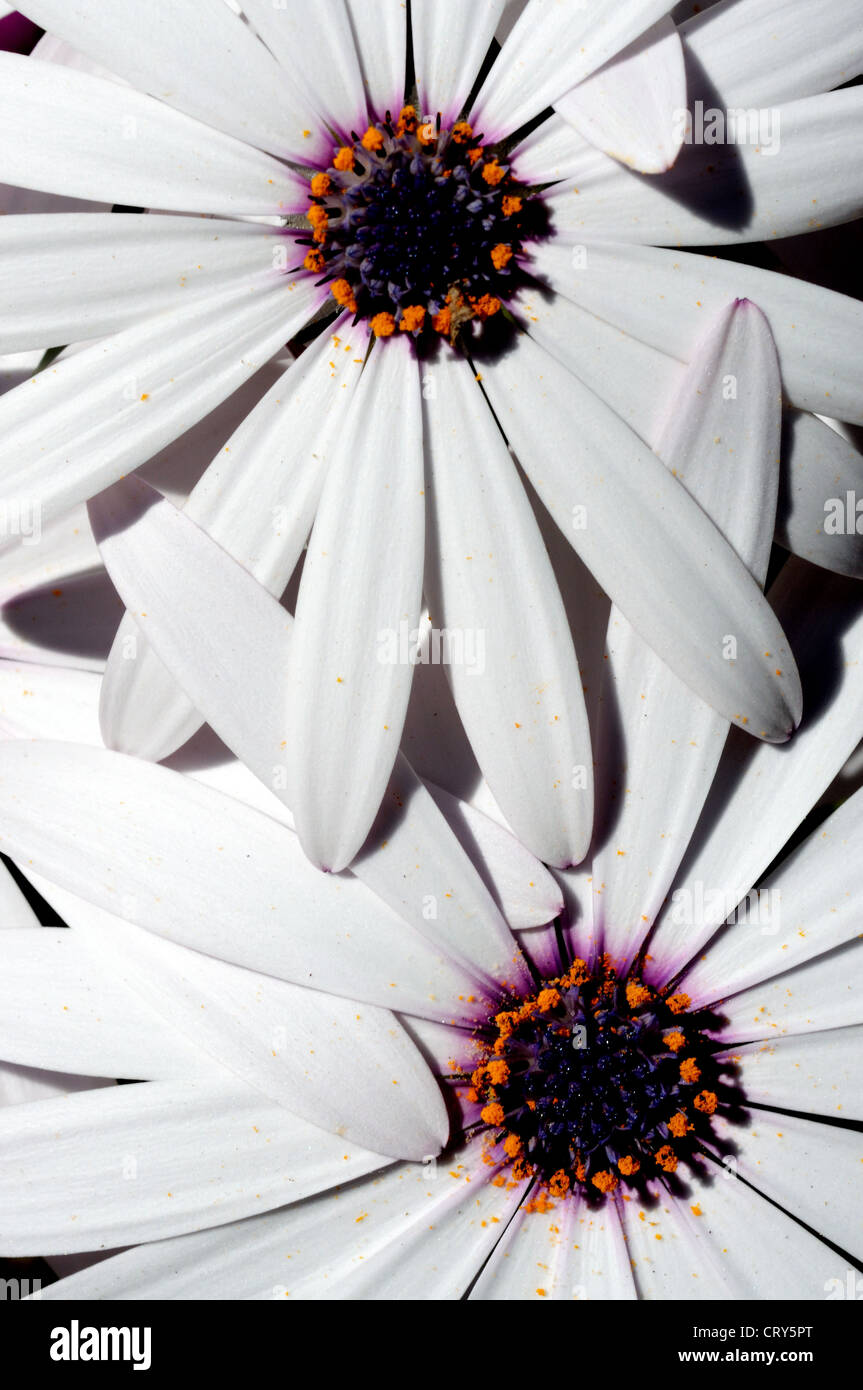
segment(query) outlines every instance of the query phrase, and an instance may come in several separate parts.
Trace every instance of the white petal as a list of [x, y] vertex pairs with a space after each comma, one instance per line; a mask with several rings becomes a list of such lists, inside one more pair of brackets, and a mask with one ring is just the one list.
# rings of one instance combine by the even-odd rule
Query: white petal
[[574, 1197], [558, 1204], [552, 1213], [527, 1212], [522, 1208], [508, 1226], [468, 1297], [486, 1301], [525, 1301], [546, 1298], [581, 1301], [633, 1300], [636, 1296], [630, 1264], [616, 1204], [609, 1203], [593, 1213]]
[[859, 1065], [860, 1049], [863, 1042], [863, 1024], [855, 1027], [818, 1031], [804, 1038], [794, 1037], [739, 1045], [727, 1052], [718, 1054], [718, 1060], [734, 1062], [747, 1101], [772, 1108], [791, 1109], [847, 1122], [863, 1120], [863, 1085]]
[[789, 410], [786, 414], [783, 445], [786, 455], [787, 481], [778, 519], [777, 540], [796, 554], [836, 572], [863, 578], [863, 529], [856, 508], [858, 498], [863, 497], [863, 456], [841, 435], [813, 415]]
[[784, 389], [793, 405], [818, 413], [827, 410], [844, 420], [863, 424], [863, 388], [858, 364], [863, 323], [863, 306], [856, 300], [787, 276], [753, 267], [692, 254], [642, 247], [587, 245], [585, 265], [574, 268], [571, 252], [559, 247], [544, 247], [535, 255], [540, 274], [548, 274], [554, 289], [614, 326], [669, 355], [688, 361], [706, 322], [734, 298], [749, 298], [764, 311], [777, 345]]
[[35, 60], [0, 53], [0, 120], [5, 134], [0, 154], [0, 181], [64, 195], [132, 206], [222, 214], [270, 215], [301, 208], [302, 182], [281, 163], [181, 114], [153, 98], [93, 76]]
[[370, 1003], [439, 1018], [478, 1019], [488, 1016], [489, 1005], [476, 978], [428, 944], [353, 877], [321, 876], [306, 860], [293, 833], [269, 817], [179, 774], [114, 753], [67, 744], [0, 742], [0, 772], [5, 800], [0, 812], [0, 848], [52, 881], [92, 903], [178, 943], [276, 977]]
[[226, 133], [285, 157], [301, 158], [311, 141], [304, 141], [304, 130], [314, 122], [301, 94], [295, 94], [278, 65], [247, 26], [219, 0], [149, 0], [145, 17], [134, 0], [113, 0], [109, 8], [100, 0], [77, 0], [73, 7], [60, 0], [26, 0], [29, 16], [47, 30], [64, 39], [141, 90]]
[[441, 113], [444, 125], [450, 125], [460, 113], [470, 93], [489, 48], [504, 8], [504, 0], [457, 0], [442, 7], [436, 0], [415, 0], [411, 8], [411, 23], [416, 77], [422, 113], [430, 115]]
[[105, 336], [203, 293], [258, 276], [274, 267], [278, 247], [285, 244], [269, 228], [243, 223], [141, 215], [62, 214], [6, 217], [0, 221], [0, 350], [11, 352], [44, 345]]
[[[828, 1028], [845, 1027], [859, 1023], [863, 1012], [860, 1001], [863, 996], [863, 952], [856, 938], [842, 948], [824, 953], [723, 1000], [720, 1011], [722, 1016], [721, 1039], [733, 1041], [755, 1040], [815, 1032]], [[775, 966], [781, 971], [784, 963], [777, 961]]]
[[[638, 1296], [643, 1299], [702, 1300], [823, 1299], [825, 1278], [836, 1271], [837, 1256], [830, 1248], [741, 1182], [733, 1181], [733, 1169], [710, 1166], [705, 1179], [685, 1177], [689, 1190], [682, 1199], [662, 1192], [658, 1206], [644, 1206], [638, 1201], [622, 1204], [622, 1215]], [[751, 1180], [762, 1186], [760, 1173]], [[791, 1164], [798, 1161], [797, 1155], [788, 1157]]]
[[669, 0], [633, 0], [600, 10], [588, 5], [562, 5], [553, 0], [530, 0], [509, 36], [475, 103], [472, 122], [484, 129], [487, 138], [497, 140], [524, 124], [621, 51], [673, 7]]
[[[863, 1235], [857, 1218], [860, 1168], [863, 1157], [863, 1141], [858, 1131], [768, 1111], [749, 1113], [747, 1123], [733, 1124], [721, 1116], [714, 1116], [714, 1128], [720, 1139], [731, 1146], [737, 1173], [786, 1210], [859, 1260], [863, 1251]], [[813, 1288], [810, 1297], [822, 1297], [828, 1288], [817, 1266], [810, 1269], [802, 1262], [807, 1284]], [[831, 1274], [845, 1275], [833, 1253]]]
[[816, 15], [809, 0], [746, 0], [744, 7], [727, 0], [690, 19], [680, 30], [691, 69], [700, 73], [705, 86], [713, 88], [724, 105], [762, 105], [817, 93], [846, 83], [863, 70], [863, 17], [857, 0], [835, 0]]
[[[775, 108], [752, 108], [751, 127], [743, 124], [744, 113], [723, 144], [706, 142], [715, 121], [711, 107], [703, 113], [705, 139], [698, 119], [673, 168], [661, 176], [634, 175], [601, 152], [586, 146], [583, 157], [566, 165], [567, 186], [550, 197], [558, 230], [576, 241], [609, 240], [670, 246], [731, 244], [784, 237], [849, 221], [861, 214], [863, 95], [857, 87], [800, 99]], [[530, 156], [516, 164], [518, 177], [525, 178], [531, 164]]]
[[[339, 320], [335, 334], [324, 333], [273, 386], [225, 444], [190, 495], [185, 512], [277, 597], [282, 593], [308, 539], [333, 444], [344, 429], [346, 412], [365, 356], [368, 335], [362, 330], [345, 335], [346, 320]], [[127, 614], [115, 638], [102, 689], [102, 727], [107, 746], [157, 761], [171, 754], [199, 728], [203, 718]], [[193, 594], [205, 589], [201, 571], [189, 570]], [[136, 605], [151, 612], [148, 600]]]
[[[781, 851], [863, 736], [861, 709], [863, 670], [863, 615], [859, 585], [792, 558], [783, 569], [770, 594], [798, 659], [808, 715], [785, 751], [757, 745], [732, 730], [703, 814], [650, 946], [657, 973], [677, 970], [698, 952]], [[725, 966], [712, 975], [713, 997], [731, 990]], [[752, 952], [756, 941], [750, 925], [731, 930], [745, 935], [744, 953]], [[769, 944], [775, 933], [765, 937], [756, 931], [758, 942]]]
[[589, 732], [577, 663], [564, 608], [536, 520], [505, 444], [467, 363], [444, 355], [432, 370], [438, 389], [425, 408], [428, 485], [425, 589], [434, 631], [452, 634], [452, 641], [437, 654], [445, 663], [459, 713], [491, 792], [518, 837], [542, 860], [564, 867], [580, 861], [587, 851], [593, 814], [593, 790]]
[[[598, 895], [594, 913], [603, 925], [603, 947], [628, 963], [662, 904], [705, 802], [728, 731], [728, 721], [694, 696], [650, 650], [614, 607], [608, 629], [608, 665], [598, 757], [601, 785], [611, 790], [592, 871]], [[759, 584], [763, 584], [769, 559], [777, 497], [781, 396], [775, 348], [763, 317], [751, 303], [731, 304], [711, 326], [677, 394], [668, 401], [668, 420], [655, 450], [722, 531]], [[733, 399], [728, 395], [728, 381], [737, 383]]]
[[429, 790], [465, 849], [475, 861], [503, 915], [513, 929], [527, 929], [544, 925], [559, 914], [563, 902], [559, 887], [550, 873], [517, 838], [482, 812], [437, 786], [430, 785]]
[[188, 1068], [189, 1078], [213, 1072], [210, 1059], [218, 1065], [225, 1083], [242, 1080], [268, 1099], [331, 1133], [393, 1157], [419, 1159], [438, 1151], [450, 1128], [440, 1089], [417, 1049], [390, 1012], [287, 983], [178, 947], [56, 889], [49, 900], [106, 970], [157, 1014], [181, 1053], [190, 1046], [205, 1053], [205, 1062]]
[[[863, 845], [863, 789], [850, 798], [758, 887], [766, 895], [748, 917], [741, 911], [738, 922], [724, 927], [704, 958], [698, 960], [686, 975], [686, 991], [696, 1001], [712, 1000], [750, 986], [856, 938], [863, 892], [855, 866]], [[690, 930], [695, 950], [703, 926], [698, 920]], [[740, 866], [743, 873], [750, 868], [745, 860]], [[837, 984], [842, 972], [837, 967]], [[758, 849], [764, 855], [767, 846]]]
[[0, 458], [4, 467], [4, 491], [7, 499], [25, 498], [47, 517], [89, 497], [146, 460], [213, 409], [268, 359], [311, 314], [320, 294], [307, 277], [290, 285], [266, 274], [255, 283], [218, 292], [150, 319], [49, 368], [0, 399]]
[[308, 548], [298, 600], [288, 668], [289, 694], [288, 779], [290, 802], [304, 849], [317, 865], [336, 872], [348, 864], [365, 840], [382, 798], [396, 756], [407, 709], [413, 667], [401, 649], [417, 626], [420, 612], [424, 538], [424, 487], [420, 379], [411, 343], [392, 339], [374, 348], [353, 399], [342, 438], [333, 455]]
[[306, 0], [283, 0], [278, 6], [270, 0], [244, 0], [243, 12], [285, 71], [281, 78], [295, 94], [295, 102], [307, 101], [309, 110], [318, 110], [344, 132], [359, 127], [364, 106], [363, 84], [347, 11], [344, 0], [328, 0], [325, 6], [309, 5]]
[[0, 728], [5, 738], [50, 738], [86, 743], [96, 747], [101, 745], [98, 723], [98, 676], [93, 672], [47, 664], [43, 665], [4, 661], [0, 665]]
[[609, 63], [556, 101], [555, 109], [585, 140], [620, 162], [645, 173], [659, 173], [672, 167], [682, 143], [683, 132], [674, 128], [674, 113], [686, 107], [686, 81], [682, 44], [673, 21], [665, 16]]
[[[776, 741], [786, 738], [800, 715], [792, 658], [777, 621], [758, 588], [722, 535], [685, 489], [614, 413], [526, 336], [520, 334], [515, 351], [497, 362], [483, 362], [483, 383], [503, 430], [549, 511], [604, 588], [637, 631], [686, 684], [729, 719], [743, 722], [754, 735]], [[736, 634], [739, 652], [734, 665], [722, 656], [725, 635]], [[560, 448], [560, 440], [572, 441], [572, 452]], [[765, 659], [766, 650], [782, 660]]]
[[44, 928], [39, 931], [25, 930], [4, 932], [0, 945], [3, 967], [0, 977], [0, 1053], [6, 1060], [25, 1066], [49, 1069], [63, 1067], [80, 1075], [157, 1079], [226, 1078], [224, 1070], [183, 1037], [177, 1029], [163, 1022], [123, 981], [104, 968], [87, 948], [82, 934], [73, 930]]
[[205, 1229], [300, 1199], [379, 1168], [384, 1160], [304, 1122], [245, 1085], [218, 1082], [151, 1082], [87, 1092], [0, 1110], [0, 1150], [5, 1158], [0, 1171], [0, 1251], [11, 1256], [51, 1251], [60, 1254], [160, 1239], [186, 1231]]
[[109, 1299], [197, 1299], [203, 1286], [209, 1299], [265, 1299], [450, 1300], [463, 1296], [499, 1238], [521, 1195], [481, 1180], [493, 1173], [478, 1161], [479, 1145], [446, 1162], [421, 1167], [400, 1165], [338, 1193], [231, 1226], [131, 1250], [45, 1290], [42, 1297]]
[[396, 115], [401, 108], [405, 94], [407, 31], [407, 11], [403, 0], [345, 0], [360, 61], [370, 114], [381, 119], [388, 109]]
[[[264, 788], [270, 788], [284, 805], [284, 674], [288, 661], [291, 617], [235, 562], [184, 515], [170, 506], [138, 480], [128, 480], [92, 504], [107, 564], [127, 603], [152, 637], [154, 652], [179, 681], [215, 730], [259, 778], [264, 799], [256, 802], [270, 815], [282, 812]], [[399, 758], [377, 823], [355, 866], [357, 874], [421, 933], [459, 959], [466, 955], [482, 977], [507, 980], [517, 968], [512, 939], [473, 865], [409, 766]], [[434, 864], [446, 891], [430, 895], [428, 861]], [[228, 791], [245, 798], [250, 794], [233, 777]], [[188, 574], [195, 603], [188, 600]]]

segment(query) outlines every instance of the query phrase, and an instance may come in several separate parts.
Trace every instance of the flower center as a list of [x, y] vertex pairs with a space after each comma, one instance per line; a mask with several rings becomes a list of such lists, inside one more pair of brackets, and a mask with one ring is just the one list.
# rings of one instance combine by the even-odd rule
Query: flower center
[[651, 1177], [673, 1174], [711, 1132], [711, 1118], [717, 1107], [718, 1068], [713, 1059], [713, 1047], [689, 1012], [688, 995], [656, 993], [635, 977], [619, 978], [606, 957], [592, 972], [579, 960], [562, 977], [547, 981], [535, 996], [499, 1013], [489, 1022], [492, 1033], [471, 1076], [469, 1099], [480, 1104], [490, 1163], [504, 1162], [515, 1181], [535, 1176], [541, 1188], [557, 1198], [578, 1189], [595, 1198], [613, 1193], [621, 1182], [638, 1186]]
[[466, 121], [443, 129], [439, 120], [422, 123], [413, 107], [406, 106], [397, 120], [371, 126], [353, 145], [338, 148], [330, 168], [311, 177], [310, 236], [299, 240], [308, 247], [305, 268], [323, 274], [338, 305], [368, 320], [375, 335], [383, 339], [401, 331], [418, 338], [438, 334], [454, 343], [466, 324], [479, 324], [499, 313], [517, 279], [519, 255], [526, 237], [537, 234], [539, 203], [534, 194], [515, 181], [506, 165], [480, 142]]

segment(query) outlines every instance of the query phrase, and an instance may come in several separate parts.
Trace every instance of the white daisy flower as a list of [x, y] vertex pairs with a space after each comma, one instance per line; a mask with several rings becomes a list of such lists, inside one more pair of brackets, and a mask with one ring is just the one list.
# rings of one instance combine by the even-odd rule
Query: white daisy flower
[[[762, 306], [777, 344], [787, 399], [806, 413], [829, 400], [837, 418], [860, 420], [859, 304], [752, 268], [654, 248], [787, 235], [858, 214], [860, 91], [829, 91], [859, 70], [862, 40], [856, 7], [842, 2], [816, 18], [801, 0], [719, 4], [677, 32], [662, 0], [593, 8], [534, 0], [520, 12], [498, 0], [417, 0], [410, 10], [416, 106], [405, 109], [408, 8], [399, 0], [249, 1], [241, 18], [219, 0], [152, 0], [143, 18], [132, 2], [33, 0], [24, 12], [121, 80], [2, 54], [0, 179], [57, 194], [161, 211], [159, 216], [81, 214], [5, 219], [1, 227], [4, 323], [0, 351], [86, 338], [98, 341], [7, 396], [0, 408], [5, 495], [36, 500], [48, 516], [96, 494], [192, 425], [323, 311], [344, 307], [219, 453], [187, 511], [275, 594], [283, 589], [313, 528], [298, 604], [290, 674], [292, 801], [303, 843], [316, 864], [338, 870], [367, 835], [396, 755], [412, 682], [411, 662], [381, 660], [381, 639], [417, 629], [424, 584], [436, 626], [485, 635], [491, 679], [454, 681], [461, 716], [490, 784], [511, 823], [545, 861], [565, 866], [583, 858], [591, 825], [591, 762], [578, 669], [540, 532], [497, 427], [567, 536], [646, 642], [714, 708], [769, 740], [785, 738], [799, 715], [792, 658], [778, 681], [771, 657], [783, 640], [754, 580], [707, 516], [653, 455], [658, 411], [709, 316], [743, 294]], [[125, 661], [126, 623], [106, 672], [104, 734], [112, 747], [161, 758], [195, 730], [194, 711], [154, 660]], [[668, 116], [710, 93], [780, 110], [783, 148], [688, 146]], [[796, 549], [817, 546], [825, 485], [835, 474], [832, 439], [804, 412], [784, 464], [789, 478], [804, 478], [782, 538]], [[737, 664], [719, 659], [709, 615], [723, 611], [740, 650]], [[516, 20], [494, 65], [483, 64], [498, 25]], [[833, 564], [860, 564], [846, 540], [832, 548]], [[490, 352], [505, 318], [510, 351]], [[548, 803], [557, 787], [555, 814], [520, 815]], [[572, 767], [587, 768], [587, 785], [573, 787]], [[522, 134], [554, 102], [560, 112]], [[334, 796], [351, 767], [351, 795]]]
[[[187, 775], [83, 744], [10, 741], [0, 747], [1, 845], [71, 929], [6, 930], [0, 1000], [0, 1055], [17, 1065], [140, 1080], [0, 1111], [0, 1251], [11, 1256], [130, 1249], [42, 1292], [42, 1298], [822, 1298], [846, 1255], [859, 1260], [860, 1083], [859, 882], [863, 795], [858, 792], [785, 859], [786, 843], [860, 740], [863, 604], [857, 583], [790, 559], [770, 596], [794, 640], [813, 717], [784, 749], [733, 732], [717, 766], [685, 734], [709, 738], [710, 715], [658, 661], [652, 669], [612, 615], [605, 706], [631, 770], [622, 814], [605, 777], [601, 810], [611, 828], [586, 873], [562, 876], [568, 907], [555, 927], [521, 931], [528, 971], [514, 941], [490, 970], [493, 908], [463, 865], [451, 907], [455, 852], [426, 816], [393, 815], [386, 840], [350, 875], [320, 876], [306, 860], [272, 799], [252, 807], [255, 784], [235, 762]], [[524, 871], [544, 870], [489, 822], [482, 852], [488, 882], [513, 918]], [[418, 901], [436, 893], [442, 917], [421, 919]], [[546, 912], [559, 906], [548, 880], [538, 887]], [[654, 873], [663, 881], [658, 910], [649, 899]], [[92, 728], [98, 677], [88, 672]]]

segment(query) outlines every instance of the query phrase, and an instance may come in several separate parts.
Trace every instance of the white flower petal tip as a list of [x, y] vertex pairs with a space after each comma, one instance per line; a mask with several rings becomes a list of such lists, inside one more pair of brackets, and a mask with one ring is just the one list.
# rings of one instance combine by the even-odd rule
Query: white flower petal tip
[[334, 872], [346, 867], [364, 844], [380, 806], [396, 758], [406, 716], [414, 667], [402, 651], [401, 633], [416, 631], [420, 617], [424, 537], [424, 483], [420, 378], [411, 344], [396, 339], [373, 350], [357, 387], [329, 469], [308, 548], [297, 605], [288, 666], [288, 793], [301, 843], [314, 864]]
[[686, 107], [686, 79], [683, 46], [673, 21], [666, 16], [611, 62], [555, 102], [556, 111], [587, 141], [626, 166], [647, 174], [661, 173], [672, 167], [683, 144], [683, 128], [678, 116]]

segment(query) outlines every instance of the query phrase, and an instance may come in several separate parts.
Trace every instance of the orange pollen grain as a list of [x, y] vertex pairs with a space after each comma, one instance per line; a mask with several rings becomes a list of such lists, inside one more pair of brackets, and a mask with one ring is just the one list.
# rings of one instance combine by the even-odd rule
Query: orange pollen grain
[[690, 996], [682, 991], [667, 998], [666, 1003], [671, 1012], [675, 1014], [679, 1014], [688, 1010], [691, 1004]]
[[548, 1184], [549, 1190], [554, 1197], [561, 1197], [565, 1196], [570, 1186], [570, 1178], [562, 1168], [553, 1174], [549, 1180]]
[[678, 1166], [678, 1159], [670, 1145], [664, 1145], [655, 1155], [655, 1160], [658, 1166], [664, 1171], [668, 1173], [674, 1173]]
[[481, 1117], [484, 1122], [491, 1126], [500, 1126], [504, 1120], [504, 1109], [499, 1103], [495, 1102], [484, 1107], [481, 1111]]
[[680, 1077], [683, 1082], [693, 1084], [699, 1080], [701, 1072], [694, 1058], [685, 1058], [680, 1065]]
[[499, 299], [493, 296], [486, 294], [475, 300], [471, 301], [471, 306], [474, 310], [477, 316], [482, 320], [488, 319], [498, 313], [502, 307]]
[[496, 158], [485, 164], [482, 173], [483, 180], [491, 186], [496, 186], [502, 182], [506, 175], [506, 171]]
[[396, 129], [396, 135], [401, 136], [407, 133], [414, 133], [418, 125], [418, 117], [416, 109], [411, 105], [407, 105], [401, 110]]
[[640, 1169], [640, 1162], [637, 1158], [627, 1155], [618, 1160], [617, 1166], [621, 1174], [625, 1176], [634, 1176]]
[[558, 1007], [561, 1001], [561, 994], [555, 989], [548, 988], [541, 991], [537, 998], [537, 1005], [540, 1012], [548, 1012]]
[[626, 985], [626, 997], [630, 1008], [635, 1008], [648, 1001], [651, 997], [651, 993], [650, 989], [641, 983], [633, 980]]
[[668, 1128], [670, 1133], [676, 1138], [681, 1138], [685, 1137], [689, 1127], [686, 1115], [681, 1111], [670, 1118], [668, 1122]]
[[344, 146], [339, 149], [334, 158], [333, 163], [333, 167], [340, 172], [345, 172], [353, 170], [355, 160], [353, 147], [348, 146]]
[[508, 1134], [505, 1139], [503, 1145], [505, 1153], [512, 1159], [516, 1158], [522, 1153], [522, 1141], [516, 1134]]
[[486, 1070], [491, 1084], [495, 1086], [504, 1086], [509, 1078], [510, 1072], [508, 1063], [501, 1059], [493, 1059], [488, 1064]]
[[352, 287], [346, 279], [337, 279], [331, 284], [330, 289], [333, 296], [338, 304], [353, 311], [356, 311], [356, 303]]
[[696, 1095], [693, 1103], [696, 1109], [706, 1114], [711, 1115], [715, 1112], [718, 1102], [715, 1093], [705, 1090]]
[[421, 306], [410, 306], [403, 309], [402, 318], [399, 326], [401, 332], [415, 332], [422, 329], [426, 315], [426, 309]]
[[326, 210], [318, 204], [314, 204], [309, 207], [306, 215], [309, 222], [313, 228], [318, 228], [327, 225], [329, 220]]
[[455, 142], [459, 144], [464, 144], [473, 137], [473, 128], [466, 122], [462, 121], [457, 123], [453, 126], [452, 133], [452, 137]]
[[494, 267], [498, 270], [503, 269], [509, 262], [512, 259], [513, 253], [511, 246], [503, 243], [499, 243], [491, 250], [491, 257]]
[[592, 1176], [591, 1181], [594, 1186], [601, 1192], [605, 1194], [611, 1193], [617, 1188], [619, 1181], [612, 1173], [606, 1170], [602, 1170]]
[[371, 319], [370, 324], [371, 329], [377, 338], [386, 338], [393, 335], [395, 331], [395, 320], [392, 314], [383, 312], [376, 315]]
[[502, 209], [505, 216], [510, 216], [523, 210], [523, 198], [513, 195], [509, 195], [504, 197], [502, 204]]
[[675, 1052], [686, 1045], [686, 1039], [684, 1033], [677, 1031], [673, 1031], [666, 1035], [663, 1040], [666, 1046], [671, 1050]]
[[474, 165], [481, 159], [484, 152], [482, 147], [478, 146], [468, 151], [468, 159], [471, 164]]
[[374, 126], [369, 126], [362, 138], [361, 143], [364, 149], [373, 152], [379, 151], [384, 146], [384, 137], [381, 131]]
[[432, 320], [432, 324], [435, 331], [441, 335], [448, 336], [450, 333], [452, 325], [452, 313], [450, 307], [444, 307], [441, 311], [434, 316]]
[[307, 254], [304, 260], [304, 268], [315, 273], [323, 270], [325, 263], [325, 259], [323, 255], [320, 251], [312, 249]]
[[325, 197], [331, 190], [332, 185], [330, 177], [327, 173], [316, 173], [311, 180], [311, 191], [314, 197]]

